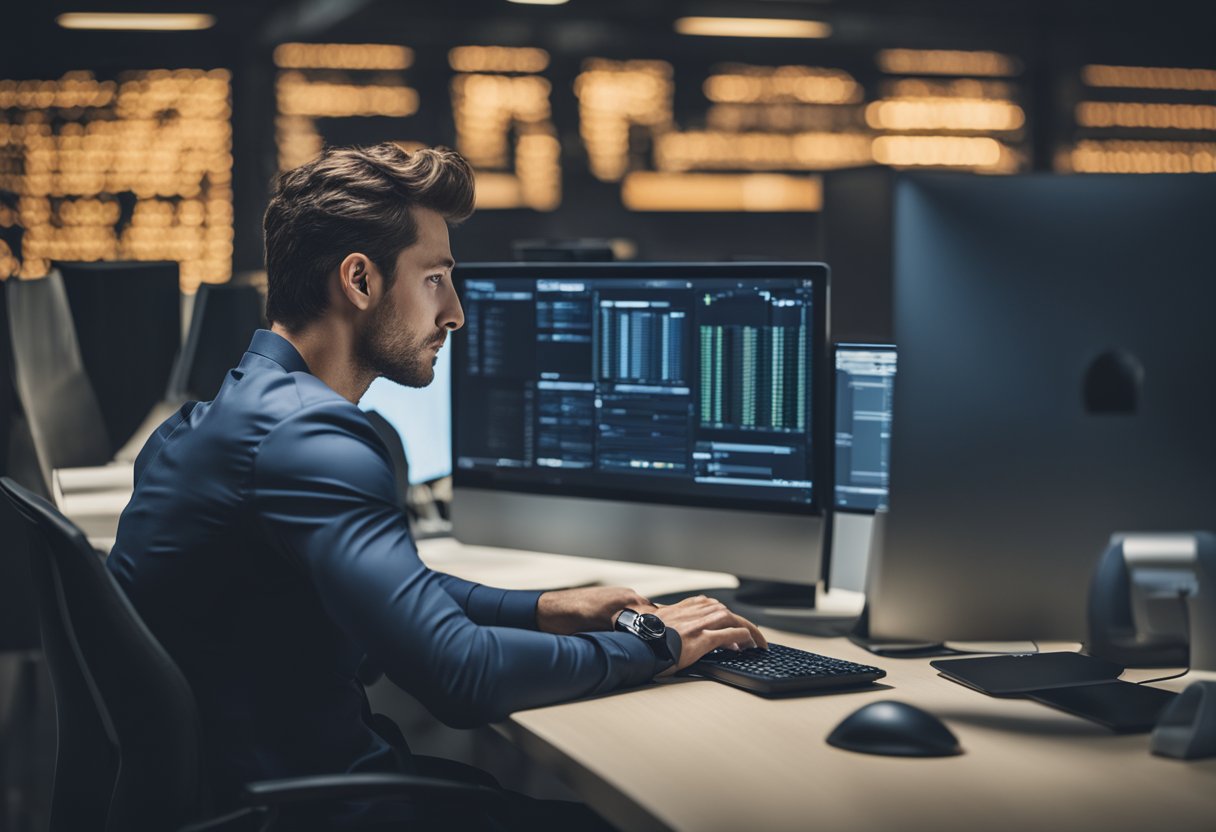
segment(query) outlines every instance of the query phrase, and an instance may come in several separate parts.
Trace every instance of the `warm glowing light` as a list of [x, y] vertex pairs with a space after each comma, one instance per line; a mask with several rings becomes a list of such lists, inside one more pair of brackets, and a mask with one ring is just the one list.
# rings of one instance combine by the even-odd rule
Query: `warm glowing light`
[[882, 96], [890, 98], [960, 98], [1005, 100], [1012, 99], [1016, 93], [1016, 86], [1008, 81], [994, 80], [983, 80], [971, 78], [946, 79], [930, 78], [900, 78], [886, 80], [881, 83]]
[[712, 104], [706, 112], [706, 127], [714, 131], [735, 132], [752, 131], [781, 132], [846, 132], [858, 129], [857, 111], [852, 107], [819, 106], [796, 103], [777, 104]]
[[778, 171], [783, 170], [818, 170], [867, 164], [871, 161], [871, 138], [865, 134], [748, 132], [740, 133], [705, 131], [673, 132], [658, 136], [655, 141], [655, 164], [661, 171], [724, 170]]
[[769, 174], [687, 174], [644, 172], [632, 172], [623, 179], [621, 194], [624, 205], [632, 211], [728, 212], [818, 212], [822, 206], [822, 180], [816, 177]]
[[592, 59], [584, 62], [584, 69], [575, 80], [575, 92], [579, 100], [580, 132], [588, 155], [591, 174], [603, 181], [618, 181], [628, 171], [631, 148], [631, 125], [642, 125], [659, 135], [673, 128], [672, 105], [674, 90], [672, 65], [662, 61], [631, 61], [619, 62], [602, 59]]
[[[126, 72], [115, 81], [98, 82], [89, 72], [71, 72], [56, 81], [0, 81], [0, 108], [20, 110], [19, 123], [0, 123], [0, 188], [16, 194], [16, 205], [0, 213], [0, 224], [20, 226], [22, 231], [20, 267], [0, 256], [0, 271], [28, 278], [42, 276], [50, 260], [178, 260], [183, 291], [192, 291], [202, 282], [222, 282], [230, 278], [233, 236], [230, 74], [225, 70], [161, 70]], [[130, 216], [125, 218], [116, 194], [134, 195]], [[62, 118], [67, 108], [74, 111], [70, 118]]]
[[334, 117], [367, 116], [391, 116], [402, 117], [414, 114], [420, 105], [417, 91], [407, 86], [379, 84], [362, 85], [306, 81], [301, 72], [281, 72], [276, 85], [279, 113], [288, 116]]
[[216, 22], [215, 16], [208, 14], [178, 13], [144, 13], [72, 12], [58, 15], [56, 19], [59, 26], [68, 29], [101, 30], [191, 31], [208, 29], [214, 26]]
[[511, 173], [501, 172], [481, 172], [476, 174], [475, 203], [476, 210], [517, 208], [522, 207], [523, 202], [520, 182], [518, 177]]
[[1103, 102], [1085, 101], [1076, 106], [1076, 120], [1078, 125], [1086, 127], [1122, 127], [1216, 131], [1216, 106], [1205, 105], [1125, 102]]
[[749, 66], [732, 66], [708, 77], [702, 88], [708, 100], [723, 103], [779, 103], [788, 102], [834, 104], [856, 103], [862, 99], [863, 91], [851, 75], [841, 70], [802, 66], [758, 67]]
[[873, 159], [881, 164], [896, 166], [932, 166], [978, 168], [996, 168], [1001, 166], [1004, 154], [1003, 145], [994, 139], [986, 137], [896, 136], [883, 136], [873, 139]]
[[1216, 69], [1207, 69], [1097, 65], [1085, 65], [1081, 71], [1082, 81], [1091, 87], [1216, 91]]
[[274, 62], [279, 68], [300, 69], [398, 70], [402, 70], [411, 66], [414, 59], [413, 51], [407, 47], [387, 44], [301, 43], [283, 43], [274, 49]]
[[279, 116], [275, 118], [276, 134], [276, 142], [278, 153], [278, 165], [280, 170], [289, 170], [305, 163], [319, 155], [323, 148], [323, 140], [315, 125], [315, 120], [309, 117], [291, 116]]
[[831, 34], [831, 25], [820, 21], [795, 19], [718, 17], [682, 17], [675, 21], [675, 31], [680, 34], [694, 36], [744, 37], [758, 38], [828, 38]]
[[546, 6], [562, 5], [570, 1], [568, 0], [508, 0], [508, 2], [525, 5], [548, 5]]
[[[551, 84], [537, 75], [507, 75], [474, 73], [457, 75], [452, 82], [452, 105], [457, 137], [457, 148], [477, 171], [477, 207], [485, 209], [530, 208], [543, 211], [555, 210], [561, 199], [560, 147], [551, 118], [550, 100]], [[513, 131], [516, 135], [514, 150], [514, 174], [500, 170], [511, 166], [511, 139]]]
[[1160, 173], [1216, 173], [1216, 142], [1198, 142], [1110, 140], [1106, 141], [1080, 141], [1075, 147], [1061, 151], [1056, 160], [1058, 169], [1086, 173], [1114, 173], [1137, 174]]
[[537, 48], [519, 48], [495, 46], [462, 46], [451, 49], [448, 54], [450, 67], [459, 72], [507, 72], [534, 73], [543, 71], [549, 65], [549, 54], [545, 50]]
[[474, 74], [457, 76], [452, 83], [453, 112], [457, 133], [457, 147], [475, 167], [500, 167], [506, 164], [508, 133], [513, 123], [533, 123], [548, 122], [551, 114], [549, 99], [551, 88], [548, 81], [538, 76], [516, 76]]
[[988, 51], [889, 49], [878, 52], [877, 62], [880, 69], [887, 74], [934, 75], [1000, 76], [1012, 76], [1020, 73], [1021, 65], [1017, 59], [1000, 53]]
[[865, 109], [866, 123], [875, 129], [898, 130], [1010, 131], [1021, 128], [1026, 121], [1022, 108], [1008, 101], [955, 98], [914, 98], [910, 99], [885, 99], [870, 103]]

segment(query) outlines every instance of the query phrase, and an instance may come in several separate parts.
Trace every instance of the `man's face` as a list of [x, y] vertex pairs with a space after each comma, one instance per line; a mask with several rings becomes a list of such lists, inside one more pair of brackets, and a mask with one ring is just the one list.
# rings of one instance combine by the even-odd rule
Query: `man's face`
[[449, 330], [459, 329], [464, 323], [463, 312], [451, 280], [452, 259], [446, 222], [439, 213], [418, 207], [413, 214], [418, 226], [418, 242], [400, 252], [396, 264], [396, 277], [379, 304], [372, 311], [357, 344], [361, 363], [379, 375], [408, 387], [424, 387], [433, 381], [435, 360]]

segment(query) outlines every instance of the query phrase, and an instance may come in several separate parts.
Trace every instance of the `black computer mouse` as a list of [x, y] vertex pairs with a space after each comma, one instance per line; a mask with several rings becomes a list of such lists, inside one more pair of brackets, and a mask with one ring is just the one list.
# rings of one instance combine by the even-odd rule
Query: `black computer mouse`
[[881, 755], [917, 757], [935, 757], [961, 754], [962, 750], [955, 735], [936, 717], [917, 707], [899, 701], [885, 700], [868, 704], [849, 715], [828, 735], [827, 742], [831, 745], [853, 751]]

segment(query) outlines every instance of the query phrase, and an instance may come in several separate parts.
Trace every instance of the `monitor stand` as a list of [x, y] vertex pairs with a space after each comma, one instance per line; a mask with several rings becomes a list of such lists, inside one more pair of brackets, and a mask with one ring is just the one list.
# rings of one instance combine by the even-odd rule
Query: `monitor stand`
[[869, 617], [869, 604], [868, 600], [859, 618], [856, 619], [855, 625], [847, 635], [850, 641], [879, 656], [899, 658], [916, 658], [951, 655], [958, 655], [960, 651], [947, 647], [943, 642], [924, 642], [882, 639], [875, 639], [870, 636]]
[[664, 594], [650, 599], [657, 604], [673, 604], [692, 596], [705, 595], [719, 600], [733, 611], [760, 626], [801, 634], [824, 637], [841, 637], [849, 634], [858, 620], [857, 616], [816, 609], [817, 589], [815, 585], [767, 581], [739, 578], [739, 586], [735, 588], [718, 587], [701, 590], [688, 590]]

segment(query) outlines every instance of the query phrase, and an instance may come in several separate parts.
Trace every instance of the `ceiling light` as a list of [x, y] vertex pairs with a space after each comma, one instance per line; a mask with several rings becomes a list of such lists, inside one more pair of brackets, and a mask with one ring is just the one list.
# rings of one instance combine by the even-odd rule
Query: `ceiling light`
[[209, 14], [183, 13], [84, 13], [78, 12], [61, 14], [56, 19], [60, 26], [67, 29], [177, 31], [209, 29], [215, 25], [216, 17]]
[[508, 0], [508, 2], [519, 4], [532, 5], [559, 5], [567, 3], [570, 0]]
[[831, 25], [820, 21], [796, 19], [705, 17], [684, 17], [676, 20], [674, 26], [678, 34], [701, 36], [792, 38], [825, 38], [831, 35]]

